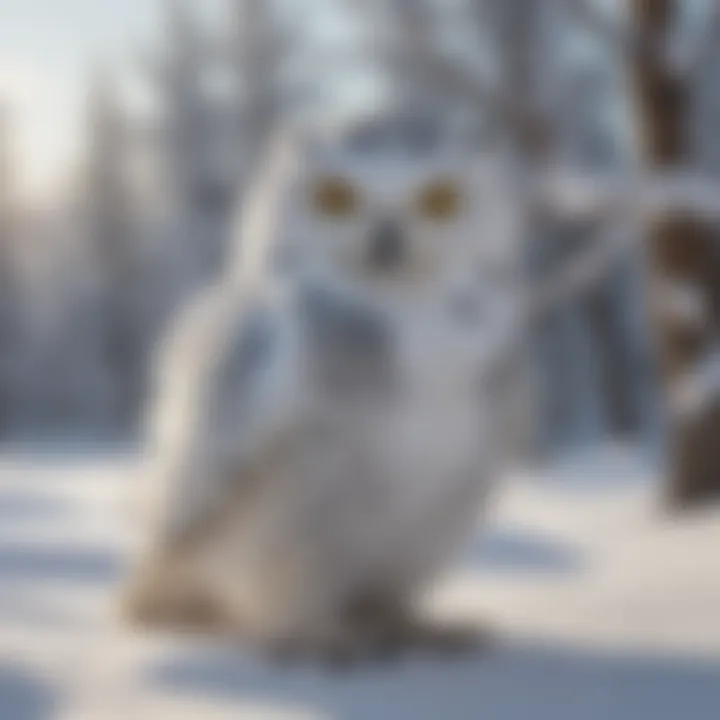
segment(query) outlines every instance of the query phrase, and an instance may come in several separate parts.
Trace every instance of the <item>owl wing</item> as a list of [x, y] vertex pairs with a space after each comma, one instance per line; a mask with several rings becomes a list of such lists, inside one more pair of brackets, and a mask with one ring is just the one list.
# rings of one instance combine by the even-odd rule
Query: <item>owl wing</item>
[[162, 392], [158, 399], [154, 430], [158, 452], [159, 485], [163, 494], [156, 504], [160, 511], [154, 529], [158, 543], [166, 547], [184, 545], [210, 528], [227, 505], [242, 501], [243, 494], [255, 480], [259, 466], [271, 456], [287, 434], [292, 415], [287, 379], [282, 322], [274, 309], [257, 302], [238, 302], [236, 298], [207, 298], [187, 314], [170, 340], [159, 363]]

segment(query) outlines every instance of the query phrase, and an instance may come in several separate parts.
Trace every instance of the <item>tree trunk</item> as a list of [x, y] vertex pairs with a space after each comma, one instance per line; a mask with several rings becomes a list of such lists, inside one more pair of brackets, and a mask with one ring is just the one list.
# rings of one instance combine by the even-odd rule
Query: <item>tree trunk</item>
[[[720, 324], [718, 259], [715, 249], [720, 238], [716, 227], [688, 213], [676, 213], [655, 217], [648, 228], [648, 254], [650, 265], [650, 307], [664, 382], [669, 394], [678, 381], [693, 371], [717, 339]], [[691, 159], [690, 127], [691, 117], [690, 91], [685, 80], [670, 71], [654, 48], [663, 47], [676, 22], [680, 3], [675, 0], [630, 0], [633, 17], [637, 28], [646, 41], [634, 57], [632, 72], [638, 133], [646, 166], [651, 170], [664, 171], [683, 168]], [[701, 411], [680, 415], [670, 402], [668, 503], [675, 509], [697, 504], [720, 494], [720, 406], [714, 402]], [[662, 288], [678, 283], [698, 290], [706, 305], [705, 322], [679, 324], [657, 311], [661, 304], [654, 302]]]
[[619, 309], [616, 302], [617, 284], [609, 281], [602, 286], [591, 290], [584, 299], [582, 306], [591, 335], [593, 351], [597, 359], [599, 392], [602, 405], [604, 429], [614, 435], [622, 438], [635, 437], [640, 434], [642, 422], [636, 396], [631, 385], [637, 381], [637, 374], [632, 366], [634, 353], [633, 339], [628, 337], [623, 328]]

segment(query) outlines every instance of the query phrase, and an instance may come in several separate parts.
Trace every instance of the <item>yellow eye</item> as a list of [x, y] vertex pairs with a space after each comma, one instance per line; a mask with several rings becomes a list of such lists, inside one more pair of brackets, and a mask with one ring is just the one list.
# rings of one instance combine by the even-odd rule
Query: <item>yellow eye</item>
[[360, 204], [360, 195], [357, 189], [349, 182], [339, 177], [326, 177], [317, 182], [314, 186], [312, 192], [312, 203], [316, 212], [323, 216], [333, 218], [346, 218], [356, 213]]
[[444, 179], [426, 185], [419, 193], [417, 199], [417, 206], [420, 213], [424, 218], [435, 221], [449, 220], [457, 216], [462, 208], [463, 194], [459, 185], [453, 179]]

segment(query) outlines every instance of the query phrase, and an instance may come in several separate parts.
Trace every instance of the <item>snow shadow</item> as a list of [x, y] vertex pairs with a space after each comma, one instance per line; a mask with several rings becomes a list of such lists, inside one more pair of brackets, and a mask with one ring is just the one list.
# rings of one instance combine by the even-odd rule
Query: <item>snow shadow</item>
[[0, 717], [4, 720], [51, 720], [56, 714], [58, 700], [56, 692], [43, 681], [9, 665], [0, 664]]
[[72, 509], [68, 503], [62, 499], [42, 496], [38, 493], [25, 492], [14, 489], [2, 489], [0, 493], [0, 522], [7, 523], [15, 521], [56, 519], [70, 514]]
[[496, 573], [534, 573], [558, 575], [572, 574], [581, 571], [585, 565], [583, 554], [576, 548], [558, 539], [520, 528], [500, 528], [481, 535], [475, 542], [465, 559], [465, 563], [480, 571], [490, 571]]
[[109, 551], [87, 549], [87, 547], [31, 546], [8, 544], [0, 548], [0, 582], [11, 580], [56, 581], [90, 583], [107, 583], [113, 581], [121, 570], [122, 565], [117, 554]]
[[716, 720], [720, 715], [720, 661], [703, 663], [680, 658], [597, 653], [592, 651], [535, 646], [502, 647], [477, 659], [444, 663], [427, 659], [409, 660], [399, 665], [335, 675], [307, 669], [272, 669], [225, 650], [177, 657], [148, 670], [146, 682], [180, 696], [202, 696], [205, 701], [236, 702], [240, 712], [245, 705], [260, 710], [292, 709], [305, 716], [346, 720], [374, 720], [382, 717], [397, 720], [470, 720], [477, 717], [492, 720], [622, 720]]
[[620, 489], [645, 488], [654, 486], [663, 475], [661, 457], [650, 448], [626, 447], [618, 444], [579, 448], [551, 462], [545, 469], [535, 468], [533, 475], [533, 484], [542, 484], [545, 488], [578, 494], [602, 494]]

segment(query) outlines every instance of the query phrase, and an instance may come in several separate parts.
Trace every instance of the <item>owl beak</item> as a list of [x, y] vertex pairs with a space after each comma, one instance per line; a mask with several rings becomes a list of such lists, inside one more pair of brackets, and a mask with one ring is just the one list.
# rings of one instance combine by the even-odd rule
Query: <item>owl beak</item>
[[385, 219], [378, 222], [372, 230], [370, 235], [366, 261], [371, 268], [382, 270], [393, 270], [402, 265], [406, 255], [406, 242], [404, 233], [396, 221], [389, 219]]

